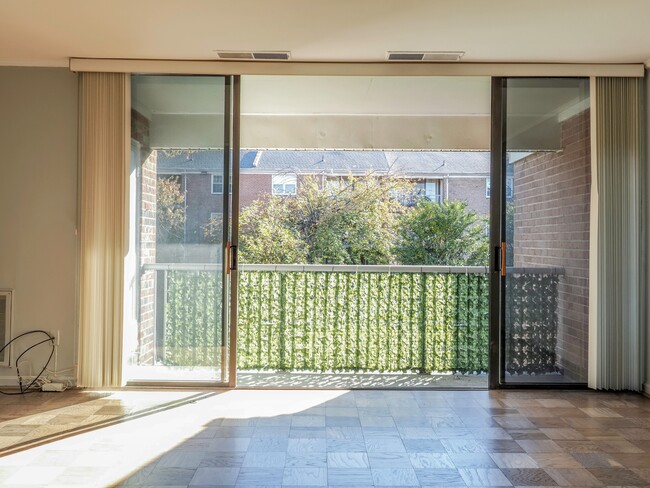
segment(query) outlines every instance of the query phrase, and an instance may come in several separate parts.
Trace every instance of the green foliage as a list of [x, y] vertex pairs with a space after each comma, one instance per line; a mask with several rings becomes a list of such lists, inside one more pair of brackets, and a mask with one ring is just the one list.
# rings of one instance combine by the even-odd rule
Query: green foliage
[[223, 215], [220, 213], [218, 217], [210, 217], [207, 222], [207, 223], [202, 226], [204, 236], [208, 242], [214, 243], [221, 244], [223, 237]]
[[221, 340], [221, 279], [219, 273], [209, 272], [182, 271], [166, 273], [167, 285], [167, 300], [165, 307], [163, 364], [175, 366], [180, 365], [185, 366], [210, 365], [219, 364]]
[[306, 245], [294, 223], [295, 219], [287, 198], [278, 196], [268, 196], [254, 202], [242, 211], [240, 218], [240, 255], [242, 262], [261, 264], [296, 263], [304, 263], [307, 255]]
[[[487, 370], [488, 360], [488, 288], [486, 275], [438, 275], [403, 273], [250, 272], [240, 272], [239, 290], [238, 367], [244, 370], [320, 371], [447, 372], [479, 372]], [[165, 329], [165, 356], [167, 364], [211, 365], [211, 349], [218, 344], [214, 305], [211, 301], [216, 295], [218, 284], [213, 274], [205, 272], [169, 272]], [[467, 317], [461, 324], [457, 317]], [[195, 303], [193, 294], [200, 298]]]
[[241, 217], [240, 251], [243, 262], [262, 264], [321, 263], [338, 264], [387, 264], [393, 261], [392, 253], [398, 217], [406, 210], [392, 195], [396, 192], [406, 192], [414, 186], [409, 180], [386, 177], [381, 179], [369, 174], [362, 177], [342, 178], [336, 187], [322, 189], [316, 177], [306, 177], [300, 181], [300, 190], [295, 197], [271, 196], [255, 202], [243, 211]]
[[268, 196], [256, 201], [242, 212], [241, 221], [240, 246], [242, 262], [260, 264], [355, 264], [472, 265], [486, 265], [488, 258], [487, 220], [481, 218], [462, 201], [437, 203], [421, 198], [413, 208], [401, 204], [399, 196], [413, 195], [414, 185], [411, 181], [392, 177], [377, 177], [369, 174], [362, 177], [342, 178], [331, 187], [323, 189], [316, 177], [305, 177], [300, 183], [300, 191], [294, 196]]
[[297, 196], [289, 201], [296, 217], [295, 223], [309, 250], [307, 258], [309, 263], [350, 264], [389, 264], [392, 260], [392, 249], [398, 216], [406, 210], [397, 200], [392, 197], [392, 193], [406, 191], [412, 188], [412, 183], [407, 180], [387, 177], [381, 179], [369, 174], [362, 177], [350, 177], [340, 180], [338, 185], [328, 191], [321, 190], [315, 178], [307, 178]]
[[467, 203], [463, 201], [446, 201], [439, 203], [423, 199], [418, 202], [415, 208], [400, 219], [396, 249], [397, 258], [401, 264], [458, 266], [467, 265], [487, 265], [489, 242], [485, 231], [488, 221], [480, 218], [474, 211], [467, 209]]
[[184, 225], [186, 220], [185, 209], [185, 193], [181, 190], [181, 186], [178, 175], [169, 177], [161, 177], [157, 178], [156, 203], [157, 233], [156, 238], [159, 243], [173, 243], [182, 242], [184, 237]]
[[[451, 372], [471, 373], [487, 371], [489, 335], [489, 282], [487, 274], [371, 273], [287, 272], [244, 271], [240, 273], [238, 305], [238, 368], [245, 370], [314, 371]], [[167, 299], [165, 321], [164, 351], [165, 365], [212, 366], [217, 362], [221, 337], [220, 281], [214, 272], [171, 271], [167, 273]], [[511, 373], [545, 373], [557, 371], [555, 349], [557, 338], [557, 296], [558, 276], [550, 274], [510, 274], [508, 278], [506, 368]]]

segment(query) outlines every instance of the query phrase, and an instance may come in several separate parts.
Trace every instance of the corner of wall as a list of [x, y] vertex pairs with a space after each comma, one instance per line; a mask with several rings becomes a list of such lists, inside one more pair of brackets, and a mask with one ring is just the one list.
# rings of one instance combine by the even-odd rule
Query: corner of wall
[[645, 227], [645, 260], [646, 264], [645, 281], [645, 286], [646, 300], [644, 301], [646, 308], [644, 311], [647, 327], [646, 332], [646, 355], [645, 353], [646, 369], [645, 382], [643, 388], [644, 394], [650, 397], [650, 309], [649, 311], [650, 296], [650, 229], [648, 228], [650, 223], [650, 198], [647, 197], [650, 186], [650, 150], [649, 152], [650, 143], [650, 69], [646, 68], [645, 73], [645, 117], [644, 121], [646, 126], [645, 151], [645, 178], [645, 191], [641, 194], [646, 195], [645, 208], [645, 213], [643, 223]]

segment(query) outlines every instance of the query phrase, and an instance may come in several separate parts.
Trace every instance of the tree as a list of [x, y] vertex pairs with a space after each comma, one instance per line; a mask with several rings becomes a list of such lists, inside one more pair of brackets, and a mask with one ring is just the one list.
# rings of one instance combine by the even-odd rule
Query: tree
[[447, 265], [451, 266], [474, 265], [488, 265], [489, 248], [488, 239], [485, 232], [487, 221], [481, 218], [473, 211], [468, 209], [466, 201], [455, 201], [438, 203], [422, 199], [418, 202], [415, 208], [400, 219], [395, 253], [400, 264], [425, 265]]
[[316, 178], [307, 178], [304, 182], [300, 193], [290, 202], [300, 234], [306, 242], [308, 250], [308, 262], [313, 263], [344, 264], [389, 264], [393, 259], [392, 253], [398, 217], [406, 210], [393, 196], [397, 193], [406, 192], [414, 186], [409, 180], [368, 174], [358, 177], [340, 178], [335, 185], [325, 189], [321, 189]]
[[240, 244], [242, 260], [251, 263], [317, 263], [340, 264], [387, 264], [393, 261], [392, 253], [398, 217], [406, 210], [392, 195], [398, 192], [407, 191], [414, 186], [409, 180], [370, 175], [342, 178], [327, 188], [322, 188], [317, 177], [306, 177], [301, 182], [300, 190], [296, 196], [272, 196], [259, 200], [242, 212]]
[[160, 177], [157, 181], [156, 205], [157, 227], [157, 241], [163, 243], [182, 242], [184, 237], [184, 227], [186, 219], [185, 210], [185, 193], [181, 190], [181, 186], [178, 175], [170, 177]]
[[283, 197], [270, 195], [255, 201], [242, 212], [240, 218], [240, 254], [242, 262], [260, 264], [275, 264], [304, 263], [306, 259], [307, 249], [294, 223], [287, 200]]

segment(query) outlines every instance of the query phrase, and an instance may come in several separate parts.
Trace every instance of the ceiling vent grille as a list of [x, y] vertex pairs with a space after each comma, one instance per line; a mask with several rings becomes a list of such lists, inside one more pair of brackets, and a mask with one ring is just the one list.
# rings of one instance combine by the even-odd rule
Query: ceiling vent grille
[[224, 60], [243, 60], [284, 61], [290, 59], [290, 52], [286, 51], [261, 51], [257, 52], [251, 51], [216, 51], [218, 58]]
[[423, 51], [387, 51], [387, 61], [418, 62], [459, 62], [466, 52], [460, 51], [431, 51], [427, 52]]

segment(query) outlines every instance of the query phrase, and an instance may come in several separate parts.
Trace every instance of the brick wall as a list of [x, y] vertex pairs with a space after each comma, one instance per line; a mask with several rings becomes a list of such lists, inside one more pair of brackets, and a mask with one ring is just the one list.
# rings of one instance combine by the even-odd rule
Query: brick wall
[[207, 242], [205, 237], [203, 228], [208, 222], [212, 213], [218, 212], [223, 213], [223, 194], [212, 194], [212, 178], [210, 174], [187, 174], [181, 182], [185, 187], [186, 195], [186, 210], [185, 243], [203, 243]]
[[262, 196], [266, 194], [271, 194], [272, 188], [272, 174], [260, 174], [242, 173], [240, 176], [240, 208], [243, 209]]
[[572, 381], [587, 381], [589, 254], [590, 192], [591, 173], [590, 169], [590, 119], [588, 110], [561, 123], [561, 148], [560, 152], [535, 153], [514, 164], [514, 202], [515, 206], [514, 263], [516, 267], [524, 266], [561, 267], [566, 271], [559, 288], [558, 333], [557, 355], [559, 365], [564, 368], [565, 375]]
[[[488, 217], [490, 208], [490, 199], [486, 197], [486, 177], [474, 177], [470, 178], [466, 177], [460, 178], [449, 177], [443, 184], [443, 198], [450, 201], [463, 200], [468, 203], [468, 207], [482, 217]], [[448, 199], [444, 186], [444, 184], [448, 184]]]
[[[132, 110], [132, 125], [131, 129], [132, 137], [141, 144], [139, 190], [140, 196], [138, 203], [139, 234], [138, 238], [140, 251], [139, 265], [156, 263], [156, 193], [157, 171], [157, 153], [149, 147], [149, 120], [137, 111]], [[140, 314], [138, 324], [138, 346], [134, 360], [140, 365], [150, 365], [154, 364], [156, 329], [156, 280], [155, 271], [144, 271], [140, 277]]]

